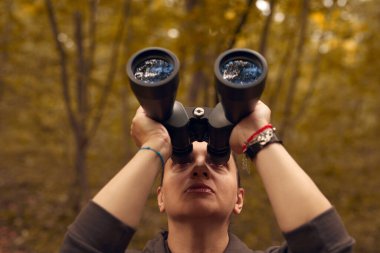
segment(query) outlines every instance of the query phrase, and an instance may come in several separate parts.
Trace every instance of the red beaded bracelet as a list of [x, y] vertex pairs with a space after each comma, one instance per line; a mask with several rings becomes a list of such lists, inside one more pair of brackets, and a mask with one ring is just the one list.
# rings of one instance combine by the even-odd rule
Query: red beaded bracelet
[[267, 129], [272, 128], [273, 130], [273, 126], [270, 124], [268, 124], [264, 126], [259, 129], [251, 135], [243, 145], [242, 147], [243, 153], [246, 152], [247, 146], [247, 144], [251, 142], [254, 138]]

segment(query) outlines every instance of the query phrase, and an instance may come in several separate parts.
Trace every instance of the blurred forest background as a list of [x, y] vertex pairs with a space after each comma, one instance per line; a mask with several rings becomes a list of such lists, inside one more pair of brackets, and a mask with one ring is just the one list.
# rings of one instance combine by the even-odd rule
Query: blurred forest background
[[[125, 71], [125, 65], [131, 54], [145, 47], [158, 46], [171, 50], [179, 57], [181, 64], [181, 80], [177, 99], [187, 106], [214, 106], [213, 62], [219, 54], [228, 48], [245, 47], [260, 51], [268, 60], [269, 74], [262, 100], [271, 107], [274, 125], [280, 130], [286, 147], [338, 209], [350, 233], [357, 241], [356, 252], [377, 253], [380, 236], [380, 173], [377, 169], [380, 162], [379, 122], [380, 102], [380, 2], [376, 0], [232, 0], [228, 1], [210, 0], [110, 0], [106, 1], [92, 0], [80, 1], [58, 0], [1, 0], [0, 8], [0, 252], [57, 252], [67, 227], [74, 219], [79, 210], [128, 160], [137, 150], [129, 136], [129, 125], [138, 104], [130, 90]], [[264, 249], [283, 240], [273, 218], [269, 204], [254, 168], [242, 172], [243, 184], [247, 190], [244, 213], [233, 221], [233, 230], [253, 249]], [[133, 241], [132, 248], [142, 248], [145, 242], [165, 226], [165, 218], [156, 208], [153, 188], [144, 219]]]

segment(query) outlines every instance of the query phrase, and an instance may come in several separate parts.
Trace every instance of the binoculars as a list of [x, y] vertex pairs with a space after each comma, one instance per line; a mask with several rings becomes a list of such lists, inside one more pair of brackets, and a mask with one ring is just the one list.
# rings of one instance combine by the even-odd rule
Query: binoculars
[[172, 159], [177, 163], [187, 163], [191, 157], [193, 141], [207, 141], [208, 160], [214, 164], [224, 164], [229, 160], [230, 154], [229, 138], [233, 127], [243, 118], [252, 112], [264, 89], [268, 69], [266, 61], [259, 53], [248, 49], [234, 49], [226, 51], [218, 56], [214, 65], [215, 84], [220, 103], [213, 108], [203, 107], [185, 107], [179, 102], [175, 100], [179, 81], [179, 74], [180, 64], [178, 59], [171, 51], [156, 47], [144, 49], [136, 53], [129, 59], [126, 70], [132, 90], [148, 116], [164, 125], [170, 135], [172, 146]]

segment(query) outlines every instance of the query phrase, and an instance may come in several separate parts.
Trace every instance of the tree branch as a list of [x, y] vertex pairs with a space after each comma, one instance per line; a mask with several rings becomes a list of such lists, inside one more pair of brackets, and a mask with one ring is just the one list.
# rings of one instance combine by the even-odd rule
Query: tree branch
[[96, 21], [97, 5], [99, 1], [97, 0], [90, 0], [89, 2], [90, 14], [90, 18], [88, 31], [89, 43], [89, 48], [87, 57], [86, 62], [86, 74], [87, 78], [86, 82], [88, 83], [90, 79], [94, 64], [95, 53], [96, 49], [96, 25], [97, 25]]
[[110, 67], [107, 76], [99, 102], [98, 106], [95, 109], [96, 111], [92, 125], [90, 128], [88, 137], [94, 136], [99, 125], [101, 121], [107, 100], [109, 96], [114, 80], [115, 74], [117, 67], [120, 46], [124, 33], [126, 20], [129, 12], [128, 12], [130, 5], [130, 0], [124, 0], [124, 6], [115, 36], [111, 51], [110, 63]]
[[77, 110], [79, 118], [78, 127], [78, 131], [81, 133], [78, 133], [78, 141], [81, 142], [81, 145], [86, 145], [87, 141], [86, 130], [86, 124], [88, 107], [88, 103], [87, 99], [88, 91], [86, 79], [87, 79], [85, 56], [83, 41], [83, 31], [82, 27], [83, 25], [82, 16], [80, 12], [75, 12], [74, 15], [75, 35], [75, 39], [77, 52], [76, 81], [77, 99]]
[[268, 104], [273, 112], [274, 112], [278, 102], [279, 96], [284, 85], [285, 77], [286, 73], [291, 65], [290, 62], [292, 58], [293, 51], [295, 39], [294, 33], [290, 34], [289, 34], [285, 52], [280, 61], [279, 66], [276, 77], [274, 82], [275, 86], [275, 87], [270, 95]]
[[61, 43], [58, 38], [59, 38], [59, 31], [57, 22], [51, 0], [45, 0], [45, 4], [48, 12], [48, 16], [50, 25], [58, 54], [59, 55], [61, 72], [61, 84], [63, 92], [64, 103], [71, 127], [72, 127], [75, 133], [78, 129], [78, 123], [71, 105], [71, 98], [69, 90], [69, 81], [67, 69], [67, 57], [63, 47]]
[[282, 122], [280, 127], [281, 131], [281, 135], [284, 136], [286, 132], [292, 116], [292, 109], [294, 101], [295, 94], [297, 90], [298, 84], [298, 80], [300, 72], [300, 65], [303, 54], [304, 47], [306, 38], [306, 34], [308, 22], [309, 6], [309, 0], [303, 0], [302, 9], [300, 15], [300, 25], [301, 23], [299, 39], [297, 44], [296, 51], [294, 66], [292, 74], [290, 80], [290, 84], [285, 104], [285, 108]]
[[254, 1], [252, 0], [248, 0], [247, 6], [240, 20], [240, 21], [235, 29], [234, 33], [233, 34], [230, 42], [227, 49], [229, 49], [233, 48], [236, 42], [237, 38], [241, 31], [243, 27], [246, 22], [252, 5]]
[[259, 49], [258, 51], [264, 56], [265, 56], [267, 47], [267, 42], [269, 35], [270, 26], [272, 22], [273, 18], [273, 15], [276, 3], [277, 3], [276, 0], [270, 0], [270, 10], [271, 8], [270, 14], [266, 17], [262, 33], [259, 45]]
[[293, 124], [300, 120], [305, 113], [308, 106], [313, 95], [317, 85], [321, 67], [322, 59], [322, 55], [319, 51], [320, 47], [322, 46], [326, 39], [326, 34], [327, 27], [326, 29], [327, 24], [331, 17], [332, 8], [328, 8], [327, 12], [325, 15], [325, 20], [322, 33], [318, 40], [317, 48], [317, 52], [314, 61], [312, 65], [313, 67], [313, 71], [311, 75], [310, 80], [308, 87], [308, 89], [303, 99], [300, 104], [299, 109], [297, 113], [294, 117]]
[[321, 62], [321, 58], [322, 58], [320, 53], [318, 53], [313, 64], [313, 70], [308, 87], [308, 89], [301, 103], [300, 102], [299, 110], [293, 118], [292, 121], [292, 125], [296, 124], [297, 120], [298, 122], [304, 114], [307, 108], [311, 98], [314, 93], [315, 90], [318, 82], [318, 78], [320, 73]]

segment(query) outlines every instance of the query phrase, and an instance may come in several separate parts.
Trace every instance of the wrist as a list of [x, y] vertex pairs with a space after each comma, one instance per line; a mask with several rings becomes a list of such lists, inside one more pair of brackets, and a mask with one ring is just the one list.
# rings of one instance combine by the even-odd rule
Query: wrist
[[278, 143], [282, 144], [282, 141], [277, 137], [275, 133], [275, 129], [271, 124], [267, 124], [259, 129], [250, 136], [247, 140], [242, 147], [243, 151], [249, 158], [254, 159], [259, 152], [267, 146], [274, 143]]
[[[253, 125], [253, 132], [257, 132], [258, 131], [262, 128], [268, 125], [272, 125], [271, 124], [269, 121], [265, 120], [257, 120]], [[252, 133], [251, 131], [250, 134]]]
[[149, 147], [159, 152], [161, 155], [165, 163], [171, 155], [172, 151], [171, 145], [170, 138], [166, 139], [167, 138], [156, 138], [152, 140], [149, 140], [141, 145], [141, 147]]

